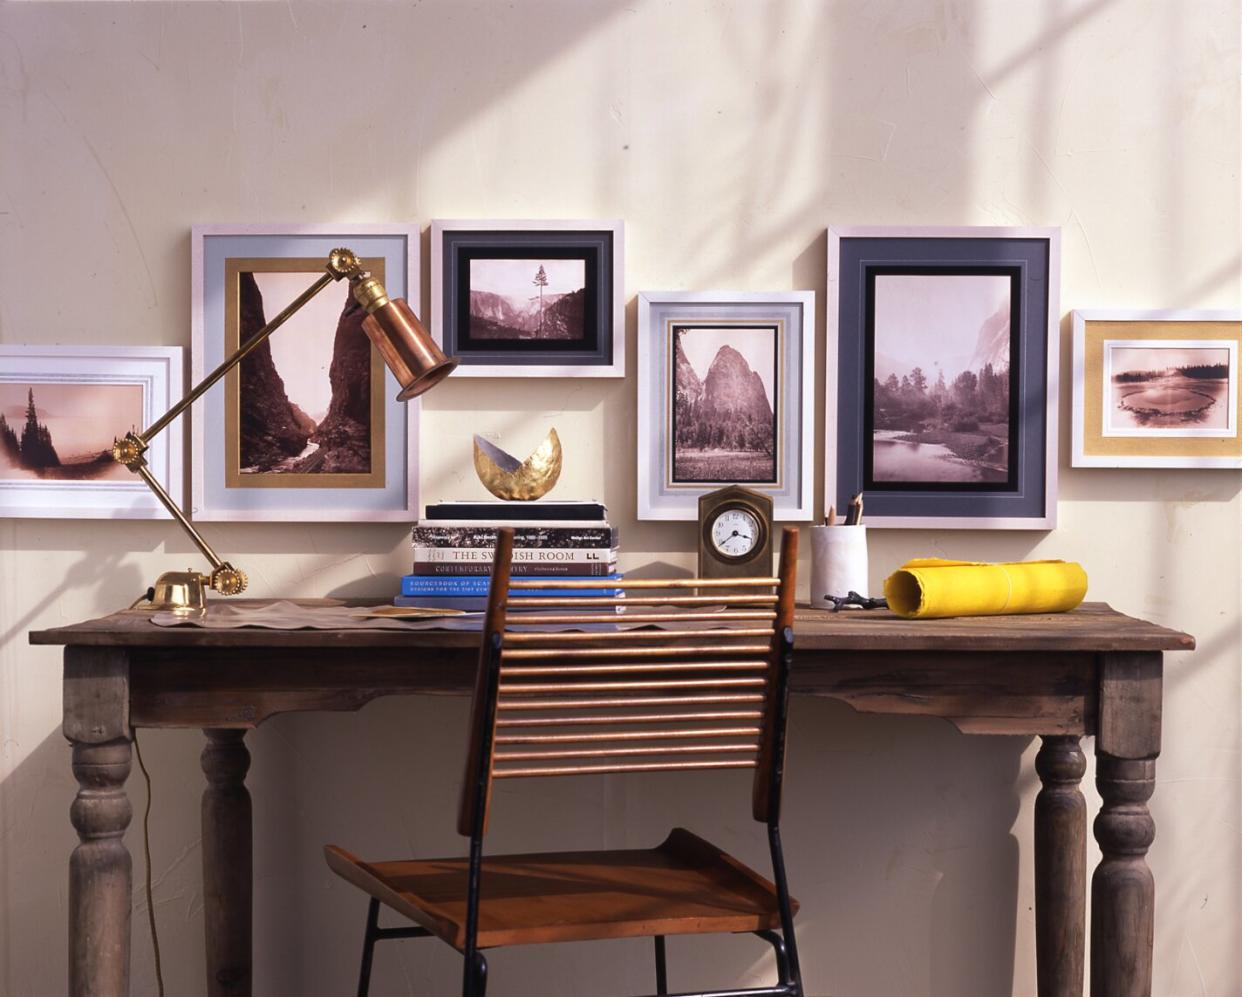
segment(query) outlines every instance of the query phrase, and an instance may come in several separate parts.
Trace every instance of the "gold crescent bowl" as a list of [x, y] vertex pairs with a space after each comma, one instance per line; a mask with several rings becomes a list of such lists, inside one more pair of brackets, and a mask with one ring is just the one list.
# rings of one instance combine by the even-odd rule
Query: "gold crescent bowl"
[[477, 475], [490, 493], [503, 500], [535, 500], [547, 494], [557, 482], [562, 468], [562, 449], [557, 432], [553, 427], [536, 449], [522, 462], [476, 434], [474, 438], [474, 463]]

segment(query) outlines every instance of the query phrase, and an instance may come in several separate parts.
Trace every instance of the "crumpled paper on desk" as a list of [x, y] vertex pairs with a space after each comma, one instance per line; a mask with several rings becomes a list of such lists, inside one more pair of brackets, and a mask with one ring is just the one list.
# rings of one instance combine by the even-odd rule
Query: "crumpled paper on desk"
[[[309, 604], [286, 600], [257, 604], [211, 603], [204, 615], [182, 615], [171, 612], [154, 613], [151, 618], [152, 623], [164, 627], [189, 626], [208, 629], [256, 628], [282, 630], [420, 630], [481, 631], [485, 616], [482, 612], [459, 616], [444, 616], [421, 620], [363, 617], [357, 615], [378, 608], [350, 606], [322, 601]], [[682, 629], [715, 628], [728, 629], [733, 625], [723, 620], [716, 624], [705, 621], [661, 623], [626, 622], [620, 613], [616, 623], [595, 623], [523, 626], [520, 615], [515, 612], [507, 618], [510, 630], [535, 629], [554, 631], [582, 631], [636, 629], [646, 627], [675, 631]]]
[[280, 600], [258, 605], [210, 604], [205, 615], [188, 616], [169, 612], [154, 613], [151, 618], [154, 624], [165, 627], [188, 626], [210, 629], [234, 629], [246, 627], [281, 630], [451, 630], [480, 631], [483, 623], [483, 613], [464, 616], [447, 616], [415, 621], [380, 618], [360, 618], [357, 614], [373, 607], [322, 604], [308, 605], [286, 600]]

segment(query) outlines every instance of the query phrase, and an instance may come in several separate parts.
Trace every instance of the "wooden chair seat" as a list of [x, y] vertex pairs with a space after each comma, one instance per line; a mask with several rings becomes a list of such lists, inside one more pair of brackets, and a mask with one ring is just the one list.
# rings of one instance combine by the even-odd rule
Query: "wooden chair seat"
[[[750, 932], [781, 927], [776, 886], [750, 868], [689, 831], [677, 828], [655, 849], [570, 852], [485, 857], [482, 862], [478, 947], [709, 932]], [[336, 873], [461, 951], [466, 946], [467, 858], [368, 863], [331, 844], [324, 849], [329, 865]]]

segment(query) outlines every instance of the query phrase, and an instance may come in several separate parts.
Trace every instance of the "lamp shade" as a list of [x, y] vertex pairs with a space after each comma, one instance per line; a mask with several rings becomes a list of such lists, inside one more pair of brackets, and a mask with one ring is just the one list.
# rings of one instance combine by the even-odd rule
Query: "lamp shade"
[[436, 385], [454, 370], [458, 359], [447, 357], [427, 332], [403, 298], [390, 299], [384, 294], [379, 301], [374, 293], [374, 281], [368, 296], [365, 291], [358, 295], [367, 307], [368, 314], [363, 323], [363, 329], [379, 351], [384, 362], [394, 375], [401, 388], [396, 400], [407, 401], [420, 395]]

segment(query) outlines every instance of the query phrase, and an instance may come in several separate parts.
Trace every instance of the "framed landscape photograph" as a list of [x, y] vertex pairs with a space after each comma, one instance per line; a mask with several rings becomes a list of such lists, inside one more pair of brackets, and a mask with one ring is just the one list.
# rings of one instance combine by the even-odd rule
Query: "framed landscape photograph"
[[[207, 391], [194, 414], [193, 515], [199, 520], [401, 521], [414, 517], [417, 506], [417, 402], [397, 403], [398, 386], [363, 330], [364, 312], [344, 279], [325, 288], [225, 377], [223, 386]], [[403, 297], [418, 311], [418, 227], [397, 225], [315, 225], [290, 227], [203, 226], [194, 228], [193, 376], [197, 382], [283, 310], [323, 274], [330, 250], [343, 246], [353, 249], [394, 298]]]
[[643, 292], [639, 294], [638, 475], [639, 519], [694, 520], [698, 515], [698, 496], [729, 484], [742, 484], [772, 495], [776, 519], [795, 521], [812, 518], [812, 484], [814, 332], [814, 292]]
[[437, 220], [432, 223], [432, 335], [448, 355], [459, 358], [455, 377], [621, 377], [625, 376], [623, 258], [623, 225], [620, 221], [487, 221]]
[[1090, 310], [1074, 312], [1073, 467], [1242, 468], [1242, 438], [1239, 434], [1242, 405], [1238, 392], [1238, 362], [1242, 339], [1242, 311], [1178, 311]]
[[836, 459], [825, 459], [825, 503], [843, 510], [852, 496], [862, 491], [868, 525], [897, 527], [1051, 529], [1055, 524], [1059, 237], [1057, 229], [963, 228], [833, 228], [829, 229], [828, 355], [838, 360], [826, 379], [826, 437], [837, 439]]
[[[142, 479], [112, 459], [111, 450], [114, 439], [145, 429], [180, 399], [183, 386], [183, 349], [174, 347], [44, 346], [0, 346], [0, 517], [126, 519], [171, 519]], [[183, 493], [181, 426], [176, 424], [153, 440], [146, 457], [153, 475], [179, 504]]]

